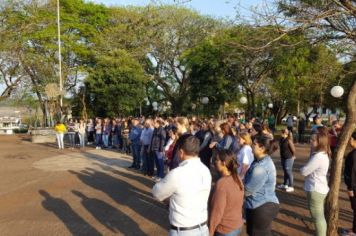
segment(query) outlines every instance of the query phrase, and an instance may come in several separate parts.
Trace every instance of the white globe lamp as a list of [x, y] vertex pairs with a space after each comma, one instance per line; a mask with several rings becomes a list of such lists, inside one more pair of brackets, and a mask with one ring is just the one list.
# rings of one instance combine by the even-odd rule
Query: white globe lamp
[[337, 98], [341, 97], [344, 93], [344, 91], [343, 87], [342, 87], [338, 85], [336, 86], [334, 86], [331, 90], [331, 95], [336, 98]]
[[246, 104], [247, 102], [247, 98], [245, 97], [241, 97], [239, 101], [240, 101], [241, 104]]
[[269, 103], [268, 106], [268, 108], [272, 109], [273, 108], [273, 104], [271, 103]]
[[153, 102], [152, 104], [153, 108], [157, 108], [158, 107], [158, 103], [157, 102]]
[[202, 100], [203, 105], [204, 104], [208, 104], [209, 102], [209, 98], [207, 97], [203, 97]]

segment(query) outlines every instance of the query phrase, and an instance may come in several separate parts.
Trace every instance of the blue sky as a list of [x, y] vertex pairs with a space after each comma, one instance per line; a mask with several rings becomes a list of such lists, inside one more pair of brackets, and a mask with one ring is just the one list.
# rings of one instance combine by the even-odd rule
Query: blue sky
[[175, 2], [184, 2], [179, 4], [195, 9], [205, 15], [209, 15], [217, 17], [227, 17], [233, 19], [236, 15], [236, 7], [240, 11], [242, 15], [250, 15], [248, 10], [252, 6], [258, 5], [263, 3], [267, 1], [267, 2], [271, 2], [271, 0], [210, 0], [189, 0], [191, 1], [184, 0], [180, 0], [176, 1], [172, 0], [163, 0], [159, 1], [147, 0], [89, 0], [97, 3], [102, 3], [109, 6], [116, 5], [128, 5], [143, 6], [153, 2], [159, 2], [163, 3], [172, 4]]

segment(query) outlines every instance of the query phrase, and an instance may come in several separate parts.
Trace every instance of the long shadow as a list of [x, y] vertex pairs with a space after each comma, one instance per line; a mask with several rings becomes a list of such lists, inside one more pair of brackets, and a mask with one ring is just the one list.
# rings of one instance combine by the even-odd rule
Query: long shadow
[[281, 219], [276, 218], [275, 220], [274, 218], [274, 221], [293, 229], [297, 230], [302, 233], [302, 232], [304, 233], [299, 235], [305, 235], [305, 233], [313, 234], [314, 232], [314, 231], [308, 228], [297, 225], [286, 221]]
[[136, 236], [146, 235], [140, 228], [138, 224], [125, 214], [114, 207], [110, 205], [105, 202], [95, 198], [90, 198], [86, 196], [82, 193], [72, 189], [72, 193], [79, 197], [83, 206], [91, 213], [93, 217], [97, 219], [101, 224], [114, 233], [120, 233], [124, 235], [138, 235]]
[[94, 154], [88, 152], [84, 152], [83, 155], [88, 158], [99, 162], [105, 165], [112, 166], [123, 167], [128, 166], [131, 164], [131, 160], [125, 158], [125, 160], [113, 158], [105, 157], [100, 155]]
[[142, 190], [135, 187], [126, 182], [103, 172], [97, 171], [90, 171], [86, 170], [81, 172], [69, 171], [69, 172], [75, 175], [85, 184], [106, 194], [115, 201], [119, 204], [128, 206], [130, 208], [138, 214], [147, 219], [148, 221], [153, 222], [163, 228], [168, 228], [169, 224], [167, 215], [168, 213], [163, 204], [160, 203], [147, 196], [147, 192], [143, 192]]
[[71, 233], [72, 235], [81, 236], [98, 236], [103, 234], [98, 231], [75, 212], [67, 202], [60, 198], [56, 198], [52, 196], [47, 192], [43, 190], [39, 190], [39, 194], [40, 194], [45, 198], [42, 202], [42, 206], [48, 211], [53, 212], [64, 224]]
[[94, 163], [94, 165], [99, 166], [102, 170], [109, 171], [114, 174], [118, 175], [131, 179], [135, 180], [138, 182], [142, 183], [146, 186], [150, 188], [152, 188], [154, 184], [155, 183], [151, 180], [147, 178], [135, 175], [125, 172], [120, 171], [113, 168], [109, 166], [101, 165], [103, 164]]

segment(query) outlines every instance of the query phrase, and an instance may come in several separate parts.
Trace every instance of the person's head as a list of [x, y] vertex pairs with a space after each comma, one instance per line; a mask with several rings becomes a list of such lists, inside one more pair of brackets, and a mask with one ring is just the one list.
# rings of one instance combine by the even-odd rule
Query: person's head
[[241, 123], [239, 126], [240, 131], [242, 131], [246, 129], [246, 128], [245, 124]]
[[233, 133], [230, 125], [228, 125], [230, 124], [226, 122], [226, 123], [221, 124], [220, 127], [224, 135], [233, 135]]
[[316, 125], [320, 125], [322, 122], [321, 117], [317, 116], [315, 118], [315, 123]]
[[154, 121], [154, 127], [157, 128], [158, 128], [162, 126], [164, 122], [162, 119], [158, 118], [157, 117]]
[[285, 138], [289, 138], [290, 134], [289, 130], [287, 128], [283, 128], [281, 131], [281, 137]]
[[61, 123], [62, 122], [58, 121], [57, 120], [56, 125], [60, 125]]
[[252, 140], [250, 134], [247, 132], [241, 132], [239, 135], [239, 143], [241, 146], [246, 145], [252, 145]]
[[253, 152], [256, 158], [259, 159], [265, 156], [270, 152], [271, 148], [271, 139], [265, 138], [267, 137], [260, 136], [256, 136], [253, 142]]
[[172, 140], [176, 140], [177, 138], [177, 129], [174, 127], [168, 130], [168, 135]]
[[152, 120], [150, 119], [146, 119], [144, 125], [145, 128], [150, 128], [152, 124]]
[[197, 157], [199, 153], [200, 147], [200, 143], [199, 139], [194, 136], [188, 136], [188, 137], [184, 139], [183, 143], [179, 151], [179, 156], [181, 160], [185, 160], [189, 159], [193, 157]]
[[189, 122], [187, 118], [185, 117], [177, 117], [176, 120], [175, 125], [177, 128], [177, 133], [180, 135], [188, 131], [189, 127]]
[[241, 180], [238, 176], [237, 172], [238, 164], [236, 160], [236, 158], [233, 152], [229, 150], [219, 150], [216, 156], [215, 162], [215, 166], [218, 172], [223, 176], [232, 176], [234, 180], [239, 186], [241, 190], [243, 189], [243, 185]]
[[137, 126], [139, 124], [139, 120], [135, 118], [132, 120], [132, 125], [135, 126]]
[[356, 132], [355, 130], [352, 134], [350, 141], [350, 144], [353, 149], [355, 149], [356, 147]]
[[[326, 127], [319, 127], [316, 133], [312, 135], [311, 140], [311, 145], [314, 151], [317, 152], [324, 152], [328, 154], [329, 155], [331, 154], [329, 141], [329, 137]], [[326, 132], [325, 133], [325, 128], [326, 130]]]
[[83, 124], [84, 123], [84, 119], [80, 119], [80, 124]]

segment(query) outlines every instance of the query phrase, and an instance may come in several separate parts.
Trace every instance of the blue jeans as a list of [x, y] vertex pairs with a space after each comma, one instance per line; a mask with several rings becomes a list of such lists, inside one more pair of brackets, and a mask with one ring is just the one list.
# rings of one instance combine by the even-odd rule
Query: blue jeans
[[103, 134], [103, 142], [105, 147], [108, 147], [109, 135], [107, 134]]
[[149, 166], [147, 166], [149, 155], [149, 145], [143, 145], [141, 149], [141, 153], [142, 165], [142, 170], [144, 173], [148, 173], [148, 169], [147, 167]]
[[291, 158], [287, 159], [281, 159], [281, 162], [284, 173], [284, 185], [288, 185], [289, 187], [293, 187], [293, 170], [294, 158]]
[[133, 164], [131, 164], [137, 168], [139, 168], [141, 163], [140, 156], [141, 145], [137, 144], [132, 144], [132, 148], [133, 160]]
[[69, 143], [71, 147], [74, 147], [75, 145], [75, 133], [68, 133]]
[[194, 229], [190, 230], [186, 230], [182, 231], [174, 230], [170, 229], [169, 234], [169, 236], [209, 236], [209, 230], [207, 225], [204, 225], [204, 226]]
[[99, 147], [101, 146], [102, 142], [102, 134], [96, 134], [95, 138], [96, 146]]
[[157, 176], [160, 178], [164, 178], [164, 161], [162, 153], [161, 153], [158, 151], [154, 151], [155, 155], [155, 161], [157, 169]]
[[241, 229], [237, 229], [235, 230], [234, 230], [230, 232], [225, 234], [217, 232], [214, 233], [214, 236], [236, 236], [240, 234], [241, 233]]

